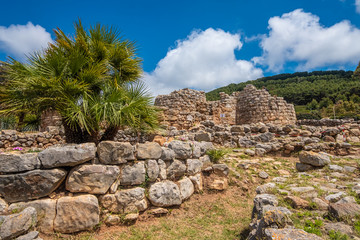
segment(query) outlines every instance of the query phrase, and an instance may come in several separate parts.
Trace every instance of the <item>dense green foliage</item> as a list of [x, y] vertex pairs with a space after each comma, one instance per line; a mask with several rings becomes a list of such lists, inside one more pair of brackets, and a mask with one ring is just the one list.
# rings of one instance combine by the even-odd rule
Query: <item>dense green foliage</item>
[[152, 98], [148, 94], [144, 84], [138, 81], [142, 73], [141, 61], [136, 55], [136, 48], [133, 42], [122, 39], [116, 29], [98, 24], [87, 30], [82, 25], [80, 21], [75, 24], [75, 35], [71, 38], [58, 28], [55, 32], [56, 38], [55, 42], [49, 45], [44, 51], [35, 53], [28, 58], [28, 63], [21, 63], [12, 59], [4, 65], [5, 75], [4, 84], [0, 85], [0, 103], [1, 109], [0, 113], [4, 116], [17, 116], [19, 123], [23, 122], [28, 114], [35, 115], [38, 119], [44, 110], [52, 109], [60, 113], [65, 130], [67, 142], [82, 142], [91, 141], [98, 142], [102, 140], [112, 139], [121, 127], [128, 126], [138, 130], [157, 127], [157, 111], [152, 105]]
[[287, 101], [296, 105], [306, 105], [314, 99], [319, 102], [326, 97], [330, 98], [334, 103], [341, 94], [347, 98], [354, 94], [360, 95], [360, 79], [352, 77], [353, 73], [352, 71], [317, 71], [312, 73], [305, 72], [301, 72], [290, 74], [282, 74], [269, 77], [264, 77], [256, 80], [235, 84], [231, 84], [227, 86], [216, 89], [206, 94], [208, 101], [219, 100], [219, 93], [224, 92], [230, 94], [235, 91], [240, 91], [248, 84], [252, 84], [259, 88], [265, 87], [271, 94], [283, 97]]
[[351, 117], [356, 119], [360, 118], [360, 64], [355, 72], [349, 71], [317, 71], [309, 73], [307, 72], [299, 72], [291, 74], [282, 74], [258, 79], [237, 84], [231, 84], [227, 86], [216, 89], [206, 94], [207, 99], [211, 101], [219, 99], [219, 93], [224, 92], [230, 94], [235, 91], [241, 91], [248, 84], [252, 84], [259, 89], [264, 87], [273, 95], [283, 97], [286, 101], [295, 105], [298, 119], [320, 119], [326, 117], [334, 117], [334, 111], [336, 118], [340, 118]]

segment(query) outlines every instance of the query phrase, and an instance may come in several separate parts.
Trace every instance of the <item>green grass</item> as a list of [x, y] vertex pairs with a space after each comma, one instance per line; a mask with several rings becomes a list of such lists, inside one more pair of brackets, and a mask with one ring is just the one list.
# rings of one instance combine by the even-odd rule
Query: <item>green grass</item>
[[218, 163], [228, 152], [227, 150], [221, 149], [211, 149], [206, 152], [207, 156], [208, 154], [212, 163]]
[[316, 221], [306, 220], [305, 219], [305, 224], [304, 231], [308, 232], [309, 233], [315, 234], [319, 236], [322, 236], [320, 227], [321, 228], [323, 224], [323, 221], [319, 219], [314, 220]]
[[342, 234], [342, 233], [338, 231], [330, 230], [328, 234], [329, 234], [329, 239], [332, 240], [350, 240], [350, 239], [346, 234]]

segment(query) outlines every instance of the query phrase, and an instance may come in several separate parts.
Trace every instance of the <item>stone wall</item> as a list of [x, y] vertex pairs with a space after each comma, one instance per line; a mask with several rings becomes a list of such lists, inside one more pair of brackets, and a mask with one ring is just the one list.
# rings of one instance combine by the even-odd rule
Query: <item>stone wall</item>
[[[135, 221], [145, 210], [150, 214], [165, 214], [169, 211], [165, 207], [178, 206], [187, 199], [195, 192], [201, 192], [205, 188], [219, 190], [227, 188], [227, 176], [230, 169], [224, 164], [212, 164], [205, 152], [213, 146], [208, 142], [198, 142], [192, 143], [180, 141], [171, 141], [168, 147], [162, 147], [154, 142], [134, 145], [110, 141], [103, 141], [96, 147], [94, 143], [73, 144], [50, 147], [40, 153], [26, 153], [22, 154], [6, 153], [0, 154], [0, 221], [0, 238], [5, 239], [13, 239], [35, 227], [39, 231], [45, 233], [59, 232], [64, 233], [70, 233], [91, 229], [101, 221], [109, 225], [124, 224]], [[24, 216], [29, 218], [30, 223], [27, 228], [19, 231], [15, 222], [24, 220]]]
[[249, 85], [241, 92], [235, 92], [230, 95], [224, 93], [220, 93], [220, 100], [216, 101], [206, 101], [205, 92], [187, 89], [172, 92], [168, 95], [159, 95], [155, 100], [155, 105], [163, 109], [163, 114], [161, 119], [163, 124], [173, 126], [179, 129], [188, 129], [196, 125], [205, 120], [210, 120], [217, 124], [232, 125], [238, 124], [259, 123], [257, 122], [280, 124], [294, 124], [296, 120], [295, 110], [292, 104], [287, 104], [283, 98], [271, 96], [265, 89], [257, 90], [253, 85]]
[[262, 122], [263, 123], [286, 124], [296, 124], [296, 116], [293, 104], [289, 104], [281, 97], [272, 96], [264, 89], [258, 90], [252, 85], [247, 85], [244, 90], [240, 92], [238, 98], [238, 102], [236, 112], [236, 124], [246, 124]]
[[188, 129], [198, 122], [206, 120], [209, 112], [210, 111], [208, 103], [206, 101], [205, 92], [201, 91], [197, 91], [188, 88], [173, 92], [168, 95], [159, 95], [155, 100], [155, 105], [161, 108], [163, 111], [161, 118], [162, 124], [168, 124], [175, 127], [179, 129]]

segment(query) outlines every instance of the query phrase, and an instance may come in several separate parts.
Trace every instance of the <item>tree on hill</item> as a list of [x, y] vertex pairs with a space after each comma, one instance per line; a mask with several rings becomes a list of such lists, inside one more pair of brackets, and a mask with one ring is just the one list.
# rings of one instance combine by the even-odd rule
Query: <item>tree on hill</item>
[[116, 29], [98, 24], [86, 30], [79, 20], [75, 25], [75, 35], [71, 38], [59, 29], [55, 30], [56, 40], [41, 52], [37, 52], [30, 56], [26, 64], [10, 59], [5, 65], [5, 76], [7, 80], [0, 90], [0, 102], [4, 107], [0, 113], [4, 115], [21, 115], [31, 113], [39, 116], [42, 111], [50, 109], [55, 110], [60, 113], [65, 130], [67, 142], [79, 143], [89, 141], [97, 142], [104, 140], [112, 139], [120, 128], [127, 126], [137, 129], [152, 129], [157, 127], [157, 109], [152, 106], [152, 99], [146, 90], [145, 85], [138, 80], [142, 73], [141, 60], [136, 55], [136, 48], [133, 42], [122, 38]]
[[353, 74], [353, 78], [360, 79], [360, 61], [356, 69]]

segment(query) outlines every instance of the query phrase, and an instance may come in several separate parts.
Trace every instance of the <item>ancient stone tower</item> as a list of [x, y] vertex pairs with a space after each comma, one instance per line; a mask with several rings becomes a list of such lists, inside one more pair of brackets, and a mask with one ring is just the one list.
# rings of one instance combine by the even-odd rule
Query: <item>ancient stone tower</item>
[[258, 90], [255, 86], [251, 85], [247, 85], [244, 90], [240, 92], [237, 99], [236, 114], [236, 124], [245, 124], [261, 122], [265, 123], [282, 124], [295, 124], [296, 120], [296, 116], [293, 104], [289, 104], [281, 97], [272, 96], [264, 89]]
[[163, 109], [162, 123], [182, 129], [188, 129], [202, 121], [207, 120], [214, 121], [215, 124], [226, 124], [228, 125], [258, 123], [258, 122], [280, 124], [293, 124], [297, 121], [293, 105], [288, 103], [280, 97], [271, 96], [265, 89], [258, 90], [252, 85], [247, 85], [243, 91], [239, 92], [235, 92], [230, 95], [224, 93], [220, 93], [220, 100], [216, 101], [206, 101], [205, 92], [188, 89], [184, 89], [172, 92], [168, 95], [159, 95], [155, 100], [155, 105]]

